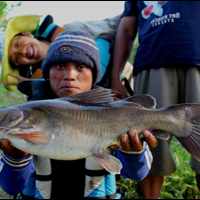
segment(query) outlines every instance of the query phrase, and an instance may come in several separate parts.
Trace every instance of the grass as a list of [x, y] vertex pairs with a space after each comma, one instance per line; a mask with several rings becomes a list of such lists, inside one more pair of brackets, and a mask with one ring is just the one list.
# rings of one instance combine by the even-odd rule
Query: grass
[[[175, 138], [173, 138], [171, 144], [172, 153], [176, 162], [177, 166], [177, 170], [171, 175], [166, 177], [161, 193], [161, 199], [200, 199], [200, 193], [196, 185], [195, 174], [191, 169], [189, 165], [190, 155], [186, 151]], [[4, 107], [16, 104], [25, 102], [27, 98], [18, 91], [10, 92], [6, 90], [4, 86], [0, 82], [0, 97], [1, 101], [0, 103], [0, 107]], [[117, 182], [118, 186], [122, 187], [125, 192], [125, 199], [145, 199], [138, 191], [136, 182], [122, 177], [122, 179]], [[0, 199], [8, 199], [13, 198], [8, 195], [0, 188]], [[1, 150], [0, 153], [1, 155]]]
[[1, 98], [0, 105], [1, 109], [2, 107], [6, 107], [8, 106], [17, 104], [22, 103], [26, 101], [26, 96], [21, 93], [17, 90], [15, 91], [11, 91], [13, 92], [6, 90], [6, 89], [0, 80], [0, 100]]

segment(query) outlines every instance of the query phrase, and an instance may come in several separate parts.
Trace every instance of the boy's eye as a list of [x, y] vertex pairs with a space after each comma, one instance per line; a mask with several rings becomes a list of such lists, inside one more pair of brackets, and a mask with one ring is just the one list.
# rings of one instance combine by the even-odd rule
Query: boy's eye
[[17, 47], [19, 47], [20, 43], [20, 40], [18, 39], [15, 45]]
[[88, 68], [86, 65], [81, 64], [79, 65], [78, 66], [79, 69]]
[[64, 65], [60, 64], [56, 66], [58, 67], [57, 68], [61, 69], [64, 68]]

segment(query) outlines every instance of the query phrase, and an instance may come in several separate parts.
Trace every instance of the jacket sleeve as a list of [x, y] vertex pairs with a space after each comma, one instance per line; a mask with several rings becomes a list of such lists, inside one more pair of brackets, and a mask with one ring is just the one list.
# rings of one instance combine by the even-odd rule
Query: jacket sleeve
[[139, 152], [132, 151], [128, 152], [124, 151], [121, 149], [117, 150], [117, 156], [118, 158], [121, 162], [123, 166], [122, 170], [121, 171], [121, 175], [125, 177], [136, 181], [140, 181], [144, 179], [148, 174], [150, 170], [153, 158], [148, 146], [146, 142], [144, 142], [144, 146], [143, 151]]
[[28, 182], [34, 171], [34, 169], [32, 155], [29, 155], [20, 160], [11, 158], [7, 155], [4, 152], [1, 156], [0, 163], [0, 185], [4, 191], [10, 195], [15, 195], [21, 192], [26, 186]]
[[102, 38], [109, 41], [113, 41], [115, 35], [119, 24], [120, 23], [120, 19], [117, 17], [110, 17], [112, 18], [108, 18], [101, 20], [92, 20], [84, 22], [78, 21], [74, 21], [71, 23], [66, 24], [63, 26], [67, 29], [76, 29], [85, 30], [89, 32], [95, 39], [98, 38]]

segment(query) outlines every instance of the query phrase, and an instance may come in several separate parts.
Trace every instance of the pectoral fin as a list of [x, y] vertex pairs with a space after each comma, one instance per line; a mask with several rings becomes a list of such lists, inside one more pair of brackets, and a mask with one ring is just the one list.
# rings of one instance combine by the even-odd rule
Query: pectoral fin
[[106, 169], [109, 173], [114, 174], [120, 174], [121, 168], [122, 170], [122, 165], [120, 161], [116, 158], [108, 154], [102, 153], [98, 151], [96, 151], [92, 153], [93, 158]]
[[46, 131], [33, 131], [29, 132], [15, 131], [13, 131], [13, 130], [9, 132], [9, 134], [17, 136], [25, 140], [27, 140], [33, 143], [34, 144], [50, 144], [52, 141], [54, 137], [53, 135], [48, 134], [48, 132]]

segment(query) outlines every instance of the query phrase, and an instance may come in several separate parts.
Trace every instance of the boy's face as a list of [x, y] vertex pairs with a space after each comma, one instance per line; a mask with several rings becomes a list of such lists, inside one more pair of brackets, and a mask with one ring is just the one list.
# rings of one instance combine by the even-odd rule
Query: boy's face
[[59, 64], [53, 64], [50, 70], [49, 75], [50, 84], [53, 91], [56, 95], [56, 96], [60, 98], [69, 96], [75, 94], [90, 90], [92, 87], [92, 83], [93, 79], [92, 70], [88, 67], [82, 64], [75, 62], [65, 62], [67, 63]]
[[46, 54], [46, 52], [44, 48], [43, 49], [43, 45], [40, 41], [33, 37], [33, 35], [29, 33], [25, 32], [23, 32], [22, 35], [18, 35], [14, 36], [10, 42], [9, 47], [8, 55], [9, 61], [15, 65], [29, 65], [34, 64], [41, 61], [45, 58]]

